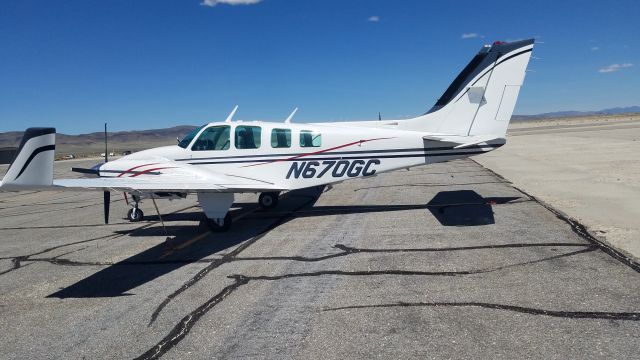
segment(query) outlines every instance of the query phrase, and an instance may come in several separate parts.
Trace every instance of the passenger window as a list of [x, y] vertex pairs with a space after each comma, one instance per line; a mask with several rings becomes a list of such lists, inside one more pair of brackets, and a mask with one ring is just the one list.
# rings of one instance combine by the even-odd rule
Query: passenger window
[[273, 128], [271, 135], [271, 144], [272, 148], [287, 148], [291, 147], [291, 129], [279, 129]]
[[301, 130], [300, 135], [300, 146], [303, 147], [320, 147], [321, 145], [321, 134], [317, 132], [306, 130]]
[[196, 141], [192, 147], [192, 151], [224, 150], [229, 149], [230, 145], [230, 126], [213, 126], [205, 129]]
[[237, 126], [235, 132], [235, 145], [237, 149], [256, 149], [260, 147], [261, 143], [261, 127], [255, 126]]

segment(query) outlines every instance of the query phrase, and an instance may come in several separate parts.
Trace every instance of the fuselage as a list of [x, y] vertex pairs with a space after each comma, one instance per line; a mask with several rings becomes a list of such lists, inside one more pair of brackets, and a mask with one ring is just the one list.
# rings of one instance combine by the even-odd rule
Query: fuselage
[[[462, 149], [453, 149], [458, 144], [423, 139], [431, 134], [416, 131], [346, 126], [334, 123], [326, 124], [304, 124], [236, 121], [211, 123], [199, 128], [176, 145], [150, 149], [129, 155], [100, 166], [100, 175], [105, 177], [118, 176], [142, 176], [175, 171], [175, 167], [155, 166], [169, 160], [184, 166], [191, 165], [201, 171], [269, 182], [283, 189], [296, 189], [332, 183], [358, 177], [367, 177], [388, 171], [456, 159], [490, 151], [504, 144], [500, 142], [469, 147]], [[136, 171], [131, 175], [125, 171]]]

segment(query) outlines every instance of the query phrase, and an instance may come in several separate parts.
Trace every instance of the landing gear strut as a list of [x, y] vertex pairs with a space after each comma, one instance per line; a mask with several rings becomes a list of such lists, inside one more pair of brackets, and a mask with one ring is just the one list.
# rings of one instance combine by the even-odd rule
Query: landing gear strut
[[143, 220], [144, 216], [144, 215], [143, 211], [139, 209], [138, 204], [139, 206], [140, 199], [138, 196], [132, 195], [134, 204], [132, 208], [127, 212], [127, 218], [132, 222], [138, 222]]
[[278, 203], [279, 197], [279, 193], [277, 192], [263, 192], [259, 197], [258, 202], [260, 207], [264, 209], [272, 209], [276, 207]]

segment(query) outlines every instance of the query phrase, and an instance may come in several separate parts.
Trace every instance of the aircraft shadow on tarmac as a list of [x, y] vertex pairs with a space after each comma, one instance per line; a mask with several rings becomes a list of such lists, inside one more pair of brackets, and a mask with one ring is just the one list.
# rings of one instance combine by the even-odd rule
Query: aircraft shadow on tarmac
[[489, 197], [485, 198], [476, 192], [471, 190], [460, 190], [456, 191], [444, 191], [440, 192], [427, 204], [429, 210], [438, 221], [444, 226], [477, 226], [493, 224], [495, 223], [494, 215], [492, 207], [493, 204], [502, 204], [519, 199], [519, 197]]
[[[233, 251], [233, 248], [285, 222], [290, 221], [293, 217], [285, 215], [276, 220], [267, 218], [252, 218], [246, 217], [240, 220], [227, 233], [211, 233], [202, 222], [197, 226], [171, 226], [170, 222], [190, 220], [197, 221], [203, 218], [202, 212], [191, 212], [162, 215], [170, 239], [133, 256], [111, 265], [88, 277], [47, 296], [53, 298], [80, 298], [111, 297], [133, 295], [129, 291], [186, 265], [201, 261], [206, 262], [217, 261], [205, 258], [218, 253], [217, 260], [226, 251]], [[324, 187], [318, 187], [289, 192], [280, 202], [279, 208], [294, 214], [296, 210], [312, 206], [322, 192]], [[121, 232], [131, 237], [165, 236], [162, 227], [159, 223], [153, 226], [138, 228], [131, 231]], [[233, 217], [255, 208], [256, 204], [233, 204], [236, 209], [231, 212]], [[157, 215], [147, 217], [148, 221], [158, 220]], [[195, 241], [199, 236], [205, 236]]]
[[[196, 221], [202, 218], [200, 211], [163, 215], [168, 235], [175, 235], [167, 242], [159, 244], [110, 266], [86, 278], [48, 296], [55, 298], [80, 298], [111, 297], [132, 295], [129, 291], [186, 265], [198, 262], [224, 261], [224, 250], [232, 251], [237, 246], [295, 218], [319, 216], [428, 209], [443, 226], [474, 226], [494, 223], [493, 212], [490, 204], [504, 203], [518, 198], [484, 198], [474, 191], [465, 190], [439, 192], [428, 204], [410, 205], [317, 206], [313, 206], [322, 191], [321, 187], [290, 192], [281, 200], [277, 211], [269, 212], [256, 212], [239, 220], [228, 233], [208, 233], [202, 223], [198, 226], [173, 226], [169, 224], [174, 221]], [[164, 232], [161, 225], [135, 229], [126, 234], [130, 237], [163, 236]], [[232, 217], [255, 208], [255, 204], [233, 204], [237, 209], [232, 212]], [[214, 254], [219, 254], [217, 258], [204, 259]], [[157, 216], [149, 216], [148, 220], [157, 220]], [[199, 236], [206, 237], [193, 241]]]

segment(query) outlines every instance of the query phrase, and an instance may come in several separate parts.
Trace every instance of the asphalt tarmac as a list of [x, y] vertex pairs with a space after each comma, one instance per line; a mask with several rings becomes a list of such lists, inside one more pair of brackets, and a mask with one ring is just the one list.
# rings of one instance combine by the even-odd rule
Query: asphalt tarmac
[[[239, 195], [232, 211], [234, 223], [230, 233], [210, 233], [204, 225], [194, 196], [181, 201], [158, 201], [164, 229], [150, 200], [142, 204], [146, 220], [135, 224], [123, 219], [128, 206], [120, 195], [112, 194], [111, 224], [103, 225], [102, 194], [93, 192], [29, 192], [0, 194], [0, 359], [49, 358], [264, 358], [268, 359], [299, 358], [341, 359], [346, 358], [637, 358], [640, 347], [640, 266], [620, 257], [585, 231], [583, 226], [512, 186], [509, 182], [470, 159], [410, 169], [282, 195], [278, 209], [259, 211], [254, 194]], [[69, 176], [70, 162], [56, 163], [56, 177]], [[91, 163], [74, 162], [72, 166], [87, 166]]]

